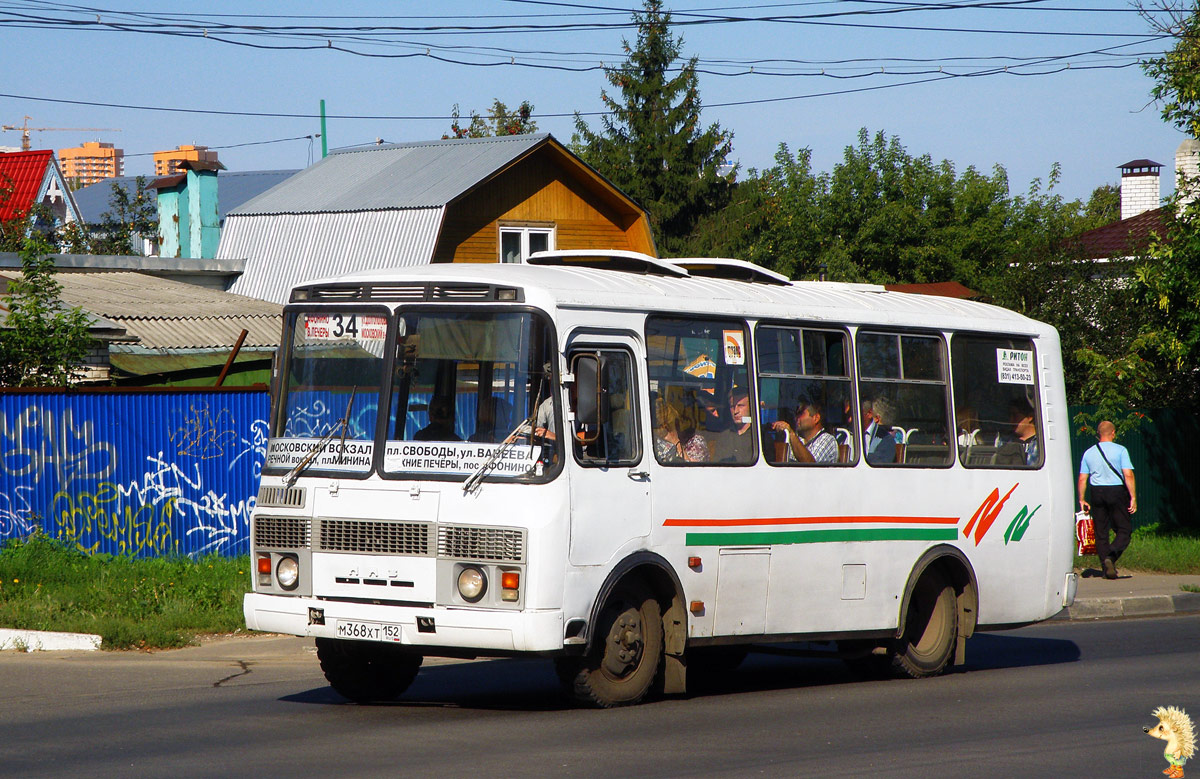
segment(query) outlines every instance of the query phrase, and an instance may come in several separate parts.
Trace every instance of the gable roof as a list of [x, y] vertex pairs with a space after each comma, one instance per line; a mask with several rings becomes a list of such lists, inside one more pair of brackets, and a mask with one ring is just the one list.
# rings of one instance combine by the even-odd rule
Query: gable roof
[[[0, 220], [7, 220], [24, 217], [43, 189], [46, 179], [48, 165], [53, 161], [53, 152], [49, 150], [0, 153]], [[11, 186], [11, 192], [5, 200], [4, 193], [8, 193]]]
[[321, 213], [441, 207], [453, 201], [513, 162], [537, 148], [552, 143], [557, 144], [549, 134], [529, 134], [471, 139], [450, 139], [377, 146], [334, 152], [322, 160], [231, 212], [234, 216]]
[[[266, 170], [260, 171], [220, 172], [218, 180], [218, 220], [223, 221], [227, 213], [296, 174], [299, 170]], [[77, 190], [74, 195], [82, 220], [89, 225], [101, 223], [104, 213], [109, 212], [113, 184], [117, 185], [132, 197], [136, 189], [136, 175], [109, 178]], [[154, 176], [144, 176], [148, 185], [154, 181]]]
[[944, 282], [920, 283], [907, 283], [885, 284], [884, 288], [889, 291], [902, 292], [913, 294], [920, 294], [961, 299], [965, 300], [979, 298], [979, 293], [956, 281], [946, 281]]
[[1167, 235], [1166, 224], [1169, 207], [1164, 206], [1082, 233], [1073, 240], [1072, 244], [1080, 250], [1083, 259], [1104, 259], [1128, 257], [1138, 253], [1148, 246], [1152, 234], [1164, 239]]

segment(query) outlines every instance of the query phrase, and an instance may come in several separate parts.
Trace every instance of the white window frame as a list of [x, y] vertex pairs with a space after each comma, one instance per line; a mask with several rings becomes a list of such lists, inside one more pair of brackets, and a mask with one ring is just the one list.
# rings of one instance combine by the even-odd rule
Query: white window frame
[[531, 253], [530, 246], [530, 236], [534, 234], [546, 235], [548, 239], [546, 250], [554, 250], [556, 242], [556, 227], [551, 223], [544, 223], [540, 224], [500, 224], [498, 238], [498, 262], [505, 263], [503, 251], [504, 235], [509, 234], [520, 234], [520, 258], [519, 262], [524, 263]]

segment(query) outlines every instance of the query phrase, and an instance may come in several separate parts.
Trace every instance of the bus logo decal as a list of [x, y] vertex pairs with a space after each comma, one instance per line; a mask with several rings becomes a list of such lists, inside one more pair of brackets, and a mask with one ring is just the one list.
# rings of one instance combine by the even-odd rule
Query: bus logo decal
[[1005, 503], [1019, 484], [1017, 483], [1000, 499], [999, 491], [996, 487], [979, 506], [962, 532], [964, 537], [970, 537], [973, 528], [975, 528], [975, 543], [977, 547], [997, 518]]
[[1027, 505], [1023, 506], [1011, 522], [1006, 531], [1004, 538], [1005, 546], [1011, 541], [1019, 542], [1028, 528], [1032, 518], [1041, 505], [1041, 503], [1030, 512]]

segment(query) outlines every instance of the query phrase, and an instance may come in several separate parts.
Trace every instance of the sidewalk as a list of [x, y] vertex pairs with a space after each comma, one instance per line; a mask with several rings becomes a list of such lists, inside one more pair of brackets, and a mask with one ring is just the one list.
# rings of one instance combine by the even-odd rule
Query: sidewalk
[[1060, 612], [1054, 619], [1084, 620], [1167, 615], [1189, 613], [1200, 613], [1200, 592], [1181, 591], [1180, 585], [1187, 584], [1200, 587], [1200, 575], [1169, 575], [1120, 570], [1118, 580], [1106, 580], [1098, 569], [1085, 569], [1080, 576], [1074, 604]]

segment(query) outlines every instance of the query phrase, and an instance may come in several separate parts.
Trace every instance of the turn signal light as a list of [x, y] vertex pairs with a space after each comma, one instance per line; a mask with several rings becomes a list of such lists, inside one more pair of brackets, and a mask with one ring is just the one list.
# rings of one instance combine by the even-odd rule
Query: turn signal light
[[700, 556], [688, 556], [688, 566], [693, 569], [700, 569], [702, 562]]
[[520, 575], [519, 571], [501, 571], [501, 588], [500, 593], [502, 601], [514, 602], [519, 600]]
[[260, 554], [257, 559], [257, 573], [270, 575], [271, 571], [271, 556], [268, 554]]

